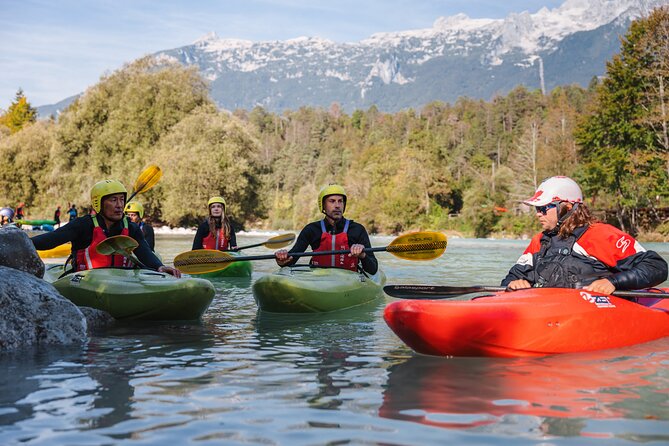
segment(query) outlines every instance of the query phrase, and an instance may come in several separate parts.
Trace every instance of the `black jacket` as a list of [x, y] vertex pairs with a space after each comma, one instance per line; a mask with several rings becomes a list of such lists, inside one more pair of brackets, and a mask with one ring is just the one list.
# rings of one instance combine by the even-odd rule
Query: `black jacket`
[[[289, 254], [296, 252], [305, 252], [308, 246], [313, 250], [319, 249], [322, 232], [321, 227], [321, 220], [307, 224], [301, 231], [293, 247], [289, 250]], [[349, 246], [356, 244], [362, 244], [368, 249], [371, 245], [368, 234], [363, 225], [350, 220], [347, 236], [348, 236]], [[375, 274], [378, 270], [378, 261], [375, 257], [373, 252], [367, 252], [365, 258], [359, 261], [359, 267], [361, 266], [364, 271], [371, 275]], [[332, 234], [339, 234], [344, 230], [345, 222], [343, 218], [338, 221], [334, 227], [325, 222], [326, 231]], [[289, 265], [295, 264], [298, 260], [295, 256]]]
[[[51, 249], [68, 242], [72, 242], [73, 253], [76, 257], [76, 251], [86, 248], [91, 245], [94, 226], [92, 218], [97, 218], [99, 225], [108, 237], [118, 235], [120, 235], [123, 228], [122, 220], [113, 224], [111, 228], [107, 229], [103, 219], [99, 216], [92, 217], [87, 215], [75, 219], [53, 231], [38, 235], [31, 239], [34, 245], [37, 250], [44, 250]], [[145, 239], [141, 229], [134, 223], [128, 221], [128, 228], [129, 236], [136, 240], [139, 244], [134, 253], [141, 262], [149, 268], [157, 270], [162, 264], [150, 248]]]

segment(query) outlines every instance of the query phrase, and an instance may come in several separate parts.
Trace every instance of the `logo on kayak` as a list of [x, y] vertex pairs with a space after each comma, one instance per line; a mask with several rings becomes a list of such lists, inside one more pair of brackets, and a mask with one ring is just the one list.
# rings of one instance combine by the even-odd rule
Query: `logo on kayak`
[[590, 303], [594, 304], [599, 308], [615, 308], [615, 305], [611, 302], [607, 296], [594, 296], [587, 292], [581, 290], [580, 294], [582, 298]]

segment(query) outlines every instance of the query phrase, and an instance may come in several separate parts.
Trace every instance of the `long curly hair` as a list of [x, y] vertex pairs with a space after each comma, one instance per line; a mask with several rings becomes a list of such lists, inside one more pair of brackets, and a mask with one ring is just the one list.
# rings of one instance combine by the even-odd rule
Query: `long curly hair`
[[208, 220], [209, 222], [209, 230], [211, 235], [215, 235], [219, 229], [223, 228], [224, 237], [229, 241], [231, 234], [231, 227], [230, 222], [225, 211], [225, 207], [224, 206], [222, 217], [213, 217], [210, 211]]
[[[597, 218], [593, 216], [587, 206], [583, 203], [579, 203], [573, 211], [571, 215], [564, 220], [560, 226], [558, 232], [558, 236], [561, 238], [565, 238], [573, 234], [574, 230], [579, 227], [599, 222]], [[569, 211], [568, 203], [562, 201], [559, 205], [558, 219], [564, 217]]]

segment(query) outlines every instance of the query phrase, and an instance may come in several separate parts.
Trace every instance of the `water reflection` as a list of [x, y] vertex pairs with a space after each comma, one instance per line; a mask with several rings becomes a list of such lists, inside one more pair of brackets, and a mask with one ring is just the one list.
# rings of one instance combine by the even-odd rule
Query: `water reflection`
[[258, 348], [270, 354], [264, 356], [267, 360], [280, 361], [289, 361], [292, 367], [306, 379], [316, 381], [316, 388], [303, 398], [310, 407], [318, 409], [337, 409], [345, 403], [344, 393], [366, 387], [370, 384], [355, 377], [371, 363], [375, 362], [372, 357], [374, 350], [372, 338], [375, 328], [374, 322], [383, 303], [378, 300], [369, 304], [341, 311], [321, 314], [278, 314], [258, 311], [254, 322], [259, 343]]
[[[534, 429], [541, 435], [569, 436], [578, 435], [611, 435], [611, 432], [588, 432], [586, 420], [613, 420], [623, 418], [647, 420], [669, 420], [669, 395], [666, 391], [669, 385], [669, 378], [664, 371], [669, 363], [669, 342], [662, 340], [629, 348], [574, 355], [561, 355], [539, 358], [502, 359], [480, 358], [441, 358], [416, 355], [390, 367], [388, 379], [379, 416], [410, 421], [437, 427], [488, 430], [498, 433], [508, 421], [508, 417], [523, 415], [535, 420]], [[649, 399], [655, 400], [658, 404], [647, 405]]]
[[96, 336], [82, 349], [48, 348], [35, 348], [31, 355], [3, 355], [2, 366], [4, 370], [2, 386], [0, 425], [13, 425], [13, 429], [0, 429], [0, 444], [10, 444], [16, 441], [29, 441], [41, 438], [52, 438], [55, 444], [68, 437], [70, 431], [79, 432], [86, 441], [109, 442], [105, 438], [130, 438], [134, 430], [122, 428], [133, 420], [141, 420], [144, 416], [142, 405], [148, 401], [165, 403], [171, 398], [191, 391], [212, 381], [213, 377], [203, 366], [212, 359], [208, 349], [215, 339], [201, 324], [169, 325], [143, 322], [118, 324], [105, 331], [104, 337]]

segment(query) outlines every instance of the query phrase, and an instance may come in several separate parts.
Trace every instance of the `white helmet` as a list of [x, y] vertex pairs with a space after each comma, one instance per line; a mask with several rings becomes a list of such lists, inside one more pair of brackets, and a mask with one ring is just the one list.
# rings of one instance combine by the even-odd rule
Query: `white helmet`
[[523, 201], [522, 202], [530, 206], [543, 206], [553, 202], [562, 202], [579, 203], [583, 202], [583, 195], [581, 189], [575, 181], [565, 176], [554, 176], [543, 181], [539, 186], [534, 195], [530, 198]]
[[13, 209], [6, 207], [2, 207], [4, 208], [0, 209], [0, 216], [3, 216], [7, 218], [11, 222], [15, 214]]

